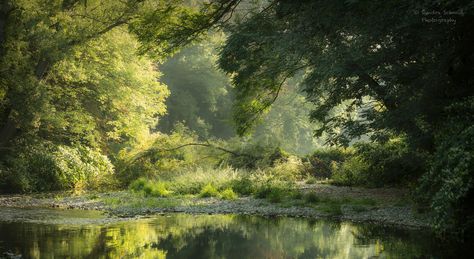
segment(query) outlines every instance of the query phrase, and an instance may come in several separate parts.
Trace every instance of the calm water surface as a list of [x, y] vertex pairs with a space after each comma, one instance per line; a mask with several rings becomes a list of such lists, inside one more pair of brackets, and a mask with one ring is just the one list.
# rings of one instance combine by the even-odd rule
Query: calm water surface
[[376, 226], [368, 224], [356, 224], [345, 222], [337, 222], [279, 217], [270, 219], [254, 216], [220, 215], [192, 215], [178, 214], [134, 220], [111, 221], [97, 212], [44, 209], [22, 209], [0, 208], [0, 258], [138, 258], [273, 258], [436, 258], [457, 257], [456, 255], [467, 255], [457, 248], [444, 246], [429, 234], [421, 231], [410, 231]]

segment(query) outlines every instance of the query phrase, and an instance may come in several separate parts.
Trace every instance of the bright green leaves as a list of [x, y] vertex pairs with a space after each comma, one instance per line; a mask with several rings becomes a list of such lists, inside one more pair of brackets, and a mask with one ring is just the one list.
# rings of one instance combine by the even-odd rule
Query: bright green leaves
[[[138, 56], [139, 49], [147, 49], [157, 60], [182, 43], [175, 41], [172, 28], [187, 28], [179, 37], [188, 38], [192, 35], [184, 35], [192, 29], [197, 35], [207, 28], [199, 26], [193, 16], [207, 17], [209, 13], [198, 14], [178, 1], [145, 1], [141, 0], [119, 1], [52, 1], [37, 0], [31, 1], [19, 0], [7, 2], [11, 9], [7, 15], [1, 17], [5, 34], [2, 40], [0, 93], [2, 98], [0, 102], [0, 131], [9, 130], [13, 134], [2, 134], [0, 146], [21, 135], [38, 136], [60, 142], [79, 141], [88, 145], [102, 145], [110, 140], [125, 141], [137, 141], [138, 136], [148, 134], [149, 129], [155, 126], [158, 117], [165, 112], [164, 100], [168, 94], [166, 87], [156, 81], [159, 76], [151, 60], [146, 55]], [[136, 32], [143, 44], [139, 43], [132, 35], [123, 29], [128, 25], [131, 32]], [[159, 37], [172, 37], [169, 41], [153, 40]]]
[[[136, 55], [138, 43], [132, 36], [123, 30], [118, 29], [108, 33], [99, 39], [88, 42], [84, 47], [78, 47], [74, 49], [74, 55], [68, 57], [55, 65], [47, 80], [50, 84], [50, 92], [58, 94], [51, 97], [51, 105], [56, 108], [54, 118], [63, 117], [63, 124], [68, 125], [64, 130], [82, 135], [97, 135], [99, 139], [94, 141], [104, 144], [111, 141], [122, 143], [128, 141], [134, 142], [156, 125], [156, 118], [166, 111], [164, 101], [169, 92], [165, 86], [156, 81], [160, 75], [154, 68], [153, 62], [146, 57]], [[87, 121], [91, 124], [93, 133], [81, 130]], [[85, 116], [90, 120], [75, 120], [74, 116], [78, 118]], [[73, 117], [68, 117], [67, 113], [73, 113]], [[49, 125], [59, 131], [63, 129]], [[49, 135], [55, 135], [52, 131]]]

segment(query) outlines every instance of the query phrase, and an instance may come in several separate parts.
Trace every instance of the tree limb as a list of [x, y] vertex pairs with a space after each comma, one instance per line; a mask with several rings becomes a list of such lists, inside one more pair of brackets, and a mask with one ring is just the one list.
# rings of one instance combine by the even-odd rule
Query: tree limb
[[138, 159], [145, 157], [153, 153], [158, 152], [169, 152], [177, 150], [185, 147], [192, 146], [199, 146], [211, 148], [215, 149], [231, 154], [235, 156], [243, 156], [255, 159], [260, 159], [263, 157], [244, 153], [240, 153], [236, 151], [231, 150], [218, 146], [214, 145], [210, 143], [186, 143], [188, 144], [183, 144], [175, 147], [169, 148], [151, 148], [134, 156], [129, 162], [131, 164], [135, 163]]

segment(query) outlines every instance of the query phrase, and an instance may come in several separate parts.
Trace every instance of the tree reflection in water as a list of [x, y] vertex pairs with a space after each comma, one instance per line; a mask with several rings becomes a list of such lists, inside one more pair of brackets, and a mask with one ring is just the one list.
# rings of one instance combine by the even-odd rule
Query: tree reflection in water
[[201, 215], [197, 216], [180, 214], [166, 216], [159, 216], [148, 219], [135, 220], [105, 224], [72, 225], [66, 224], [48, 224], [21, 222], [0, 223], [0, 252], [5, 253], [20, 254], [28, 258], [51, 258], [55, 257], [86, 258], [262, 258], [363, 258], [375, 256], [403, 258], [454, 256], [443, 254], [451, 249], [445, 250], [438, 247], [435, 240], [427, 233], [366, 225], [315, 220], [286, 218], [265, 218], [253, 216], [219, 215]]

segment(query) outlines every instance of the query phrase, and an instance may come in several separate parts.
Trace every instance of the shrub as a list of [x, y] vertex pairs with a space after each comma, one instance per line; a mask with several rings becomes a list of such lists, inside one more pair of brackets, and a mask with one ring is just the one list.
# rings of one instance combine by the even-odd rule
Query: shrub
[[230, 185], [233, 190], [242, 195], [249, 195], [253, 193], [254, 191], [253, 184], [251, 180], [247, 178], [238, 178], [240, 179], [235, 179], [230, 182]]
[[146, 196], [159, 197], [165, 197], [169, 196], [171, 192], [167, 190], [166, 184], [162, 182], [154, 182], [156, 183], [151, 183], [147, 185], [145, 185], [144, 190]]
[[199, 197], [217, 197], [219, 196], [219, 192], [218, 191], [213, 185], [209, 183], [210, 184], [208, 184], [204, 186], [199, 194]]
[[333, 179], [335, 184], [350, 185], [361, 185], [371, 187], [391, 186], [398, 185], [404, 185], [415, 180], [425, 169], [425, 158], [422, 154], [414, 152], [402, 138], [396, 138], [382, 144], [374, 143], [359, 143], [354, 146], [355, 151], [354, 155], [335, 168]]
[[275, 162], [273, 166], [267, 169], [268, 173], [277, 180], [282, 181], [292, 182], [302, 178], [302, 171], [303, 171], [302, 167], [303, 167], [301, 159], [295, 156], [290, 156], [283, 160], [279, 160]]
[[265, 198], [272, 202], [281, 202], [285, 197], [289, 197], [292, 193], [292, 189], [290, 184], [285, 182], [271, 180], [265, 182], [257, 183], [255, 187], [254, 197], [257, 198], [263, 199]]
[[131, 183], [129, 187], [132, 191], [139, 192], [143, 192], [144, 196], [159, 197], [166, 197], [170, 195], [171, 193], [172, 192], [167, 189], [167, 187], [166, 183], [158, 181], [158, 182], [151, 181], [144, 178], [139, 178]]
[[429, 171], [420, 178], [420, 184], [417, 191], [418, 202], [422, 205], [429, 204], [434, 215], [434, 228], [440, 234], [454, 233], [461, 237], [474, 237], [474, 210], [471, 208], [474, 203], [474, 126], [471, 124], [474, 119], [474, 97], [463, 102], [453, 105], [448, 108], [453, 116], [446, 121], [446, 125], [442, 129], [436, 140], [436, 151], [431, 159], [430, 167]]
[[341, 164], [352, 156], [352, 151], [348, 149], [336, 148], [325, 148], [316, 150], [313, 154], [307, 157], [307, 162], [305, 168], [307, 174], [313, 177], [321, 179], [322, 178], [331, 178], [334, 172], [334, 168]]
[[276, 203], [281, 202], [284, 198], [288, 196], [289, 193], [288, 190], [287, 190], [283, 188], [272, 188], [274, 189], [270, 189], [270, 191], [267, 196], [267, 199], [271, 202]]
[[229, 200], [234, 200], [238, 198], [237, 194], [230, 188], [229, 188], [225, 189], [225, 190], [221, 192], [221, 195], [220, 193], [222, 199]]
[[231, 188], [235, 190], [232, 185], [233, 182], [241, 178], [247, 172], [232, 169], [228, 167], [210, 168], [200, 168], [183, 169], [182, 171], [166, 174], [161, 174], [158, 178], [169, 182], [169, 185], [172, 190], [178, 193], [185, 194], [198, 194], [204, 186], [210, 183], [217, 189], [221, 190], [227, 188]]
[[261, 168], [259, 169], [267, 168], [273, 166], [276, 162], [281, 161], [285, 161], [289, 155], [283, 150], [279, 147], [258, 142], [246, 142], [242, 143], [240, 141], [236, 143], [232, 143], [232, 147], [228, 148], [236, 151], [237, 153], [246, 155], [229, 155], [225, 161], [226, 163], [235, 168], [254, 169]]
[[113, 185], [113, 166], [106, 156], [95, 150], [81, 146], [71, 146], [57, 145], [47, 142], [38, 142], [40, 143], [28, 144], [16, 150], [6, 159], [4, 169], [1, 174], [0, 189], [6, 192], [25, 192], [48, 191], [78, 189], [96, 189], [101, 187]]
[[359, 156], [354, 156], [349, 159], [343, 163], [340, 167], [335, 170], [333, 176], [332, 175], [333, 184], [338, 185], [366, 185], [368, 179], [364, 179], [367, 177], [369, 168], [368, 163]]
[[[118, 156], [118, 160], [119, 168], [117, 176], [121, 183], [126, 186], [135, 180], [141, 177], [150, 179], [158, 177], [161, 174], [170, 172], [175, 173], [186, 169], [195, 168], [199, 159], [198, 153], [211, 152], [210, 149], [197, 146], [189, 146], [176, 149], [176, 147], [180, 146], [184, 143], [189, 143], [198, 142], [197, 135], [182, 125], [176, 125], [175, 131], [170, 134], [156, 134], [149, 140], [145, 143], [130, 149], [125, 149], [120, 152]], [[199, 161], [200, 166], [214, 166], [219, 160], [206, 159], [205, 161]]]
[[142, 191], [147, 183], [148, 181], [144, 178], [139, 178], [131, 183], [129, 187], [132, 190], [136, 192]]

